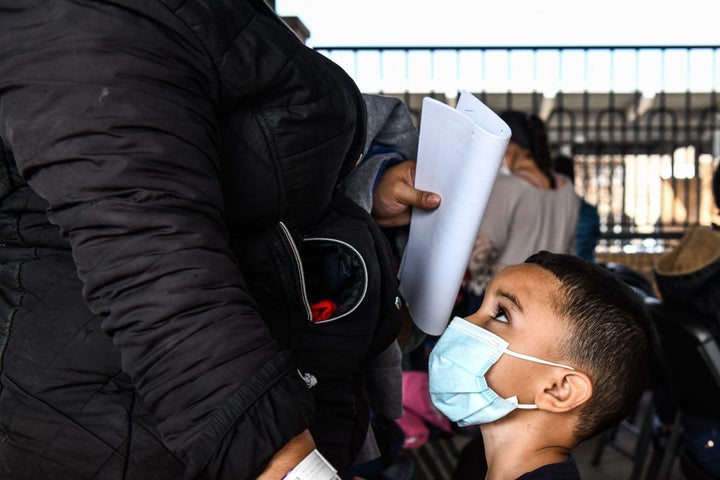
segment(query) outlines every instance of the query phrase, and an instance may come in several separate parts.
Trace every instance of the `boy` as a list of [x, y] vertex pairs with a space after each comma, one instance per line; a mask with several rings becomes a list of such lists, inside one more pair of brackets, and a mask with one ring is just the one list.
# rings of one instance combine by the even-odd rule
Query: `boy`
[[465, 320], [456, 316], [431, 352], [429, 368], [431, 397], [435, 405], [452, 420], [462, 425], [480, 424], [488, 468], [486, 479], [580, 479], [579, 473], [570, 452], [579, 443], [624, 419], [636, 405], [645, 387], [652, 349], [650, 320], [641, 299], [628, 287], [604, 268], [575, 256], [540, 252], [528, 258], [525, 263], [504, 268], [489, 284], [481, 308]]

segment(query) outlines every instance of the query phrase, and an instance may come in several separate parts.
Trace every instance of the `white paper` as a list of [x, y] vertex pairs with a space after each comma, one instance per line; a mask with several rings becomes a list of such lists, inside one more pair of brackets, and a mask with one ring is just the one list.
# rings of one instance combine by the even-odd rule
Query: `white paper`
[[282, 479], [284, 480], [341, 480], [333, 466], [321, 455], [319, 451], [315, 449], [307, 456], [293, 469]]
[[510, 128], [498, 115], [470, 93], [462, 91], [456, 109], [429, 97], [423, 100], [415, 184], [416, 188], [438, 193], [442, 199], [440, 207], [430, 212], [413, 208], [408, 241], [399, 270], [399, 287], [414, 322], [423, 331], [432, 335], [441, 335], [449, 321], [489, 197], [511, 134]]

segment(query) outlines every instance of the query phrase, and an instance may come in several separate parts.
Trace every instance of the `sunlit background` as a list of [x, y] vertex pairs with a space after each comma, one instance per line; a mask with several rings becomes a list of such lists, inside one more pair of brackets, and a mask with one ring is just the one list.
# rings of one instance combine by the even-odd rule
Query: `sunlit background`
[[610, 0], [603, 2], [561, 1], [514, 1], [494, 2], [447, 0], [440, 2], [382, 1], [276, 0], [278, 14], [299, 17], [309, 33], [306, 43], [338, 63], [354, 78], [363, 92], [401, 96], [419, 122], [421, 97], [431, 96], [453, 105], [460, 90], [472, 91], [493, 109], [515, 108], [537, 113], [548, 122], [554, 152], [572, 155], [576, 162], [576, 190], [600, 210], [603, 235], [599, 253], [659, 253], [676, 241], [689, 224], [720, 222], [711, 198], [710, 179], [720, 157], [720, 114], [717, 109], [720, 86], [720, 29], [707, 1], [692, 0], [679, 3]]

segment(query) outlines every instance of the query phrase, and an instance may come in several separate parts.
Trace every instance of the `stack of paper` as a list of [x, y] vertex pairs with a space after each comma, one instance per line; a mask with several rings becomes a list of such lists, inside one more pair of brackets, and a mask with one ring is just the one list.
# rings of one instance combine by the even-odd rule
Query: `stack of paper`
[[413, 210], [408, 241], [399, 270], [400, 291], [417, 326], [430, 335], [441, 335], [449, 321], [488, 200], [511, 134], [509, 127], [500, 117], [469, 92], [461, 92], [456, 109], [430, 98], [425, 98], [423, 102], [415, 183], [416, 188], [437, 193], [443, 198], [440, 207], [433, 211]]

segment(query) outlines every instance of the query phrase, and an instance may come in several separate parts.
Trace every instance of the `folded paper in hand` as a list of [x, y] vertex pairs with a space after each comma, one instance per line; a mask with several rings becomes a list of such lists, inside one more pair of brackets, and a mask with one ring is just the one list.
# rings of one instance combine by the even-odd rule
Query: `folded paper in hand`
[[475, 241], [488, 199], [501, 164], [511, 133], [510, 129], [500, 117], [469, 92], [461, 92], [456, 109], [431, 98], [424, 98], [420, 126], [420, 136], [415, 181], [416, 188], [437, 193], [443, 198], [440, 207], [432, 212], [413, 208], [408, 241], [399, 270], [400, 292], [416, 325], [430, 335], [441, 335], [449, 321]]
[[320, 453], [316, 448], [311, 453], [306, 456], [301, 462], [284, 476], [281, 480], [342, 480], [337, 471]]

